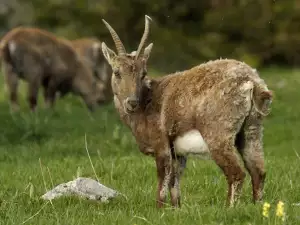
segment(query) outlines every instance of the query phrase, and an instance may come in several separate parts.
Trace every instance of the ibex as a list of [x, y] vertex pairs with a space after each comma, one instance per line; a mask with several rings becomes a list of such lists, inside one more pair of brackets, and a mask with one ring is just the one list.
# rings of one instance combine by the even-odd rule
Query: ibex
[[245, 173], [239, 161], [238, 152], [241, 157], [252, 179], [253, 195], [254, 203], [262, 198], [265, 175], [263, 147], [262, 139], [263, 119], [270, 111], [270, 106], [272, 99], [272, 93], [256, 71], [245, 63], [229, 59], [221, 59], [204, 63], [187, 70], [171, 74], [155, 79], [147, 76], [147, 64], [153, 44], [145, 45], [149, 32], [150, 17], [146, 16], [145, 29], [137, 50], [128, 54], [115, 30], [104, 20], [103, 21], [111, 34], [117, 50], [117, 54], [102, 42], [102, 50], [105, 57], [112, 68], [112, 86], [114, 97], [114, 103], [122, 121], [131, 128], [141, 152], [155, 157], [158, 177], [157, 206], [162, 208], [168, 189], [171, 196], [171, 206], [180, 207], [180, 196], [179, 179], [186, 164], [187, 156], [192, 154], [211, 158], [220, 167], [226, 177], [228, 184], [227, 206], [233, 206], [241, 189], [245, 177]]
[[73, 47], [74, 47], [78, 54], [82, 56], [84, 61], [86, 62], [89, 67], [93, 70], [94, 75], [97, 79], [97, 84], [101, 86], [103, 90], [104, 95], [104, 99], [107, 103], [107, 101], [111, 101], [112, 97], [111, 82], [111, 69], [103, 55], [101, 48], [101, 41], [96, 38], [90, 37], [85, 37], [87, 38], [83, 38], [72, 40], [71, 43]]
[[36, 110], [38, 91], [41, 85], [44, 87], [44, 96], [47, 107], [53, 107], [55, 101], [56, 93], [59, 92], [63, 95], [70, 92], [80, 96], [90, 110], [94, 110], [97, 104], [103, 100], [102, 98], [103, 94], [97, 84], [92, 72], [89, 68], [80, 58], [76, 51], [68, 41], [62, 38], [58, 38], [52, 33], [37, 28], [19, 27], [8, 32], [2, 39], [0, 45], [0, 54], [6, 83], [8, 88], [11, 107], [15, 112], [19, 107], [17, 93], [19, 78], [28, 82], [28, 99], [31, 110]]

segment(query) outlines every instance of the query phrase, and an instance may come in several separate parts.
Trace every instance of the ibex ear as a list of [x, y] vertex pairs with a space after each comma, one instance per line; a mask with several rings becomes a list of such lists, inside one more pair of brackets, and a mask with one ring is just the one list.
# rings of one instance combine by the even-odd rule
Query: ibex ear
[[150, 56], [151, 51], [153, 46], [153, 43], [150, 44], [145, 48], [143, 57], [146, 62], [147, 62], [147, 61]]
[[135, 57], [136, 53], [136, 51], [132, 51], [129, 55], [132, 57]]
[[151, 89], [152, 84], [152, 80], [147, 77], [145, 77], [144, 82], [145, 86], [149, 89]]
[[111, 65], [112, 61], [112, 58], [116, 57], [116, 53], [112, 50], [108, 48], [104, 42], [102, 42], [102, 51], [104, 56], [110, 65]]
[[92, 53], [94, 58], [98, 58], [101, 50], [101, 46], [100, 43], [94, 43], [92, 46]]

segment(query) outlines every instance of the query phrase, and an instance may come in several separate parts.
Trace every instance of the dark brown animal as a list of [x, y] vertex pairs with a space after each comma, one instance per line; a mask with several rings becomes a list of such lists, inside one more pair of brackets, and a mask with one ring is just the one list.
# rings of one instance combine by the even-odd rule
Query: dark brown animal
[[111, 68], [104, 57], [102, 52], [101, 45], [101, 41], [96, 38], [88, 37], [87, 38], [83, 38], [77, 39], [71, 41], [72, 46], [76, 49], [77, 53], [82, 56], [83, 59], [87, 64], [93, 71], [94, 75], [97, 79], [97, 83], [103, 90], [104, 95], [103, 97], [105, 102], [109, 102], [111, 101], [113, 96], [112, 92], [111, 83], [111, 72], [112, 74]]
[[228, 188], [227, 205], [232, 206], [242, 186], [245, 176], [238, 155], [242, 158], [244, 164], [251, 176], [254, 202], [262, 198], [265, 175], [263, 147], [262, 139], [263, 135], [263, 118], [268, 114], [272, 96], [265, 83], [259, 76], [257, 72], [245, 63], [229, 59], [210, 61], [187, 70], [154, 79], [147, 76], [147, 62], [154, 44], [150, 43], [145, 49], [145, 44], [149, 31], [149, 22], [150, 18], [146, 16], [145, 30], [137, 51], [132, 54], [127, 54], [126, 50], [117, 34], [107, 22], [103, 20], [111, 34], [117, 49], [117, 53], [107, 47], [105, 43], [102, 43], [102, 50], [113, 71], [112, 78], [112, 87], [114, 95], [114, 102], [121, 119], [131, 130], [141, 151], [146, 154], [154, 156], [156, 161], [158, 179], [157, 202], [158, 207], [162, 207], [169, 189], [171, 196], [171, 205], [180, 207], [180, 195], [179, 182], [180, 176], [186, 164], [187, 156], [191, 154], [212, 158], [224, 173], [228, 182]]
[[103, 93], [101, 93], [92, 72], [89, 68], [80, 58], [76, 51], [68, 41], [62, 38], [58, 38], [51, 33], [37, 28], [19, 27], [8, 32], [2, 39], [0, 45], [1, 59], [6, 83], [8, 88], [10, 101], [12, 109], [16, 111], [19, 107], [17, 95], [18, 84], [19, 78], [28, 82], [28, 99], [31, 110], [35, 110], [37, 103], [37, 97], [40, 86], [44, 87], [44, 96], [47, 107], [53, 107], [57, 91], [64, 95], [70, 92], [80, 96], [90, 110], [93, 110], [102, 99]]

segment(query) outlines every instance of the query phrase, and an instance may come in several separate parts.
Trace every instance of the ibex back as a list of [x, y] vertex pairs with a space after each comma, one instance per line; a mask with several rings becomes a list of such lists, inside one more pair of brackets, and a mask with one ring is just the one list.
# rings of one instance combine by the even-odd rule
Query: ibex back
[[179, 180], [186, 163], [188, 154], [198, 155], [213, 159], [225, 174], [228, 182], [228, 189], [227, 204], [232, 206], [242, 186], [245, 176], [238, 155], [240, 155], [247, 169], [251, 176], [253, 189], [253, 198], [254, 202], [261, 199], [265, 177], [264, 158], [262, 140], [263, 119], [269, 112], [269, 108], [272, 98], [272, 94], [254, 69], [242, 62], [229, 59], [210, 61], [185, 71], [179, 72], [154, 79], [147, 76], [147, 62], [154, 44], [144, 45], [148, 36], [150, 18], [146, 16], [145, 30], [137, 51], [127, 54], [125, 48], [117, 34], [105, 20], [104, 22], [111, 34], [117, 49], [117, 53], [107, 47], [105, 43], [101, 44], [103, 52], [113, 71], [112, 78], [112, 87], [114, 95], [114, 102], [123, 122], [129, 126], [142, 152], [154, 156], [156, 161], [158, 179], [157, 200], [158, 207], [163, 206], [169, 188], [172, 206], [180, 206], [180, 197]]

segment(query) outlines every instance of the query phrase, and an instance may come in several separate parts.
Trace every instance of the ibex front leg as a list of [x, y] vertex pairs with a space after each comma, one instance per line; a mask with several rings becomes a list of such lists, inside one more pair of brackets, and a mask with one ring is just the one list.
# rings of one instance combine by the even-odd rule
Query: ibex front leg
[[180, 197], [180, 177], [182, 174], [186, 166], [186, 157], [182, 156], [174, 156], [176, 157], [172, 159], [172, 163], [171, 178], [169, 185], [169, 189], [171, 198], [171, 202], [172, 206], [176, 207], [180, 207], [181, 206]]
[[162, 207], [166, 200], [166, 196], [168, 192], [168, 188], [170, 183], [171, 178], [171, 174], [172, 162], [171, 152], [169, 148], [164, 148], [156, 152], [156, 162], [158, 179], [157, 198], [157, 207], [160, 208]]
[[51, 108], [52, 110], [54, 107], [54, 105], [56, 98], [57, 85], [55, 81], [56, 80], [50, 79], [48, 84], [45, 87], [44, 92], [45, 104], [45, 108], [47, 109]]
[[28, 81], [28, 96], [27, 98], [29, 103], [30, 109], [33, 113], [36, 109], [38, 100], [38, 93], [41, 82], [41, 78], [40, 80], [39, 75], [35, 75], [37, 76], [33, 76], [33, 78]]

